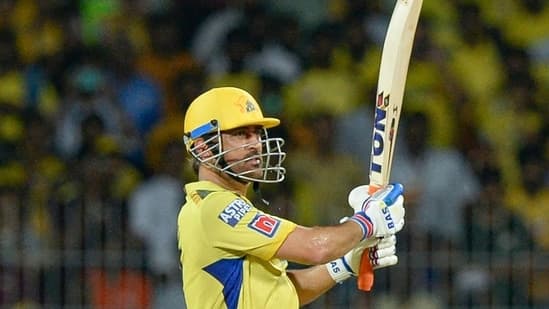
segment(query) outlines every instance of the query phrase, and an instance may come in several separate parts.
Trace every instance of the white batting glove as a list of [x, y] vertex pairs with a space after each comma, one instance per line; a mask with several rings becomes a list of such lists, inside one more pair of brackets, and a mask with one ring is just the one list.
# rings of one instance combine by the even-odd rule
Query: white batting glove
[[349, 205], [354, 209], [355, 214], [348, 219], [356, 222], [363, 229], [363, 239], [375, 237], [380, 238], [393, 235], [403, 228], [405, 221], [404, 219], [405, 215], [403, 191], [403, 185], [396, 183], [387, 186], [377, 191], [371, 197], [368, 193], [369, 185], [364, 185], [354, 188], [350, 193], [348, 197]]
[[398, 264], [398, 257], [396, 254], [396, 235], [386, 237], [382, 238], [377, 245], [369, 250], [368, 256], [371, 264], [374, 270]]
[[[367, 240], [358, 244], [358, 246], [351, 250], [344, 256], [325, 265], [330, 275], [336, 283], [340, 283], [353, 276], [357, 276], [360, 267], [361, 259], [364, 251], [367, 247]], [[393, 235], [380, 240], [378, 244], [370, 248], [368, 256], [371, 264], [374, 270], [394, 265], [398, 263], [398, 258], [396, 255], [396, 237]]]

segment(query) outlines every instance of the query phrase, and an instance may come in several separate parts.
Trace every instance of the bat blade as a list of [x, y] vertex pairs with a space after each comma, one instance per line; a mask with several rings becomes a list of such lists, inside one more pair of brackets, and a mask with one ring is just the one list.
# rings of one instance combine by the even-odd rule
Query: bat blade
[[[370, 182], [370, 194], [389, 183], [390, 174], [403, 99], [408, 68], [415, 35], [423, 0], [398, 0], [393, 11], [388, 28], [383, 47], [379, 75], [376, 101], [369, 174]], [[373, 287], [374, 275], [366, 250], [362, 257], [358, 281], [358, 289], [368, 292]]]

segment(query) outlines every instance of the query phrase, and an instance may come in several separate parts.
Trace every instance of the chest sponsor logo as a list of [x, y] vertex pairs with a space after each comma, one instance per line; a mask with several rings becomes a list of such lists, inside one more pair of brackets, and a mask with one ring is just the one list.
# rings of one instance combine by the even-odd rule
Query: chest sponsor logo
[[254, 218], [248, 225], [248, 227], [268, 237], [272, 237], [277, 231], [280, 224], [280, 220], [264, 214], [257, 214]]
[[241, 199], [237, 199], [232, 202], [220, 213], [218, 217], [224, 222], [229, 225], [233, 227], [244, 217], [244, 215], [252, 209], [252, 206]]

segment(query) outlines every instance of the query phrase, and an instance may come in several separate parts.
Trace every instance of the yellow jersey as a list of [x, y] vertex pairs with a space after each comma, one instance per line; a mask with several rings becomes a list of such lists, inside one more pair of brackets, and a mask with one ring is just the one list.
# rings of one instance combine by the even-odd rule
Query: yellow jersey
[[185, 185], [186, 201], [178, 216], [178, 244], [181, 251], [180, 259], [182, 266], [183, 287], [187, 308], [267, 309], [272, 308], [299, 308], [299, 303], [296, 289], [286, 273], [287, 261], [273, 257], [286, 238], [296, 227], [295, 223], [278, 217], [269, 215], [255, 208], [247, 198], [207, 181], [199, 181]]

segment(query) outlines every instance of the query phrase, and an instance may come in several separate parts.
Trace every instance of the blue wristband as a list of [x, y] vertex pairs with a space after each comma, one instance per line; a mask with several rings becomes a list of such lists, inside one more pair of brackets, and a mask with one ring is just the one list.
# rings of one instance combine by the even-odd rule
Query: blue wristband
[[370, 218], [365, 212], [361, 211], [356, 213], [351, 217], [348, 219], [351, 220], [357, 223], [361, 228], [363, 232], [363, 235], [362, 240], [363, 240], [372, 236], [373, 234], [374, 227], [372, 222]]

